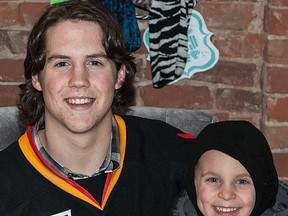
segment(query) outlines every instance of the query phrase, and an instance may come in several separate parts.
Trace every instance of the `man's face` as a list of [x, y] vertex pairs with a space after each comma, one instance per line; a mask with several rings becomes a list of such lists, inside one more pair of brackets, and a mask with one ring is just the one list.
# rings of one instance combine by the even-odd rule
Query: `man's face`
[[102, 32], [100, 28], [96, 23], [80, 21], [75, 22], [68, 21], [64, 21], [50, 28], [46, 33], [46, 62], [43, 71], [32, 77], [32, 82], [35, 89], [42, 91], [45, 103], [45, 120], [46, 128], [50, 126], [59, 129], [67, 129], [72, 132], [81, 133], [85, 132], [111, 121], [111, 105], [113, 101], [115, 89], [120, 88], [125, 78], [125, 66], [122, 66], [120, 70], [116, 72], [116, 65], [108, 58], [102, 45]]
[[254, 185], [251, 176], [241, 163], [228, 155], [216, 150], [210, 150], [202, 155], [198, 162], [197, 166], [195, 169], [195, 183], [197, 198], [197, 204], [201, 212], [206, 216], [249, 216], [253, 209], [255, 204], [256, 196]]

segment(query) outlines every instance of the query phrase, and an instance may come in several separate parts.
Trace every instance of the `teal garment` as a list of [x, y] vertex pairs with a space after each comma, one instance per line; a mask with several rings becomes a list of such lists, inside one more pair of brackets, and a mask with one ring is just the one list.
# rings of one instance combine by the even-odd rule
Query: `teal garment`
[[100, 2], [104, 5], [114, 14], [122, 28], [122, 29], [126, 43], [126, 48], [127, 46], [128, 51], [132, 52], [135, 51], [140, 48], [141, 44], [141, 39], [140, 32], [137, 21], [136, 16], [135, 9], [134, 5], [131, 0], [98, 0], [100, 1], [94, 0], [90, 0], [91, 2], [95, 1]]
[[[131, 52], [135, 51], [140, 48], [141, 44], [141, 39], [140, 32], [137, 21], [136, 17], [135, 8], [133, 2], [130, 0], [87, 0], [93, 3], [94, 2], [100, 2], [108, 8], [115, 16], [119, 24], [121, 25], [126, 44], [127, 50]], [[59, 3], [69, 1], [67, 0], [50, 0], [50, 5], [58, 4]]]

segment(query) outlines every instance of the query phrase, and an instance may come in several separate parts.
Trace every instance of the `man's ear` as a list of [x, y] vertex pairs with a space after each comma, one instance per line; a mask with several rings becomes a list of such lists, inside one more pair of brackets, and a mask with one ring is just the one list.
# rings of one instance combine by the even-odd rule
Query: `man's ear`
[[35, 89], [39, 91], [43, 91], [42, 90], [41, 84], [39, 78], [39, 74], [34, 74], [36, 75], [32, 75], [32, 84]]
[[120, 69], [119, 70], [117, 74], [117, 80], [115, 84], [115, 89], [117, 89], [121, 88], [125, 80], [126, 72], [126, 66], [123, 64], [122, 64]]

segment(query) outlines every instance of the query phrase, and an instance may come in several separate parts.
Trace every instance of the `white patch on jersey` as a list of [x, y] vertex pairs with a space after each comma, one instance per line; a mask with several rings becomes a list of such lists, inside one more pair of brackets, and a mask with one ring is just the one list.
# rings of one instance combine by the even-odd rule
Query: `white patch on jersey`
[[52, 216], [72, 216], [71, 211], [72, 210], [67, 210], [67, 211], [55, 214], [51, 215]]

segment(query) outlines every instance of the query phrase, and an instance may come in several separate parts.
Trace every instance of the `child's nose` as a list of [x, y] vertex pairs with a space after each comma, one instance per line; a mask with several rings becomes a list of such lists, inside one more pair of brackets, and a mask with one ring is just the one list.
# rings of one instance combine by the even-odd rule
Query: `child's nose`
[[234, 189], [232, 185], [222, 185], [218, 194], [218, 197], [224, 199], [224, 200], [228, 200], [235, 199], [236, 198], [236, 194]]

